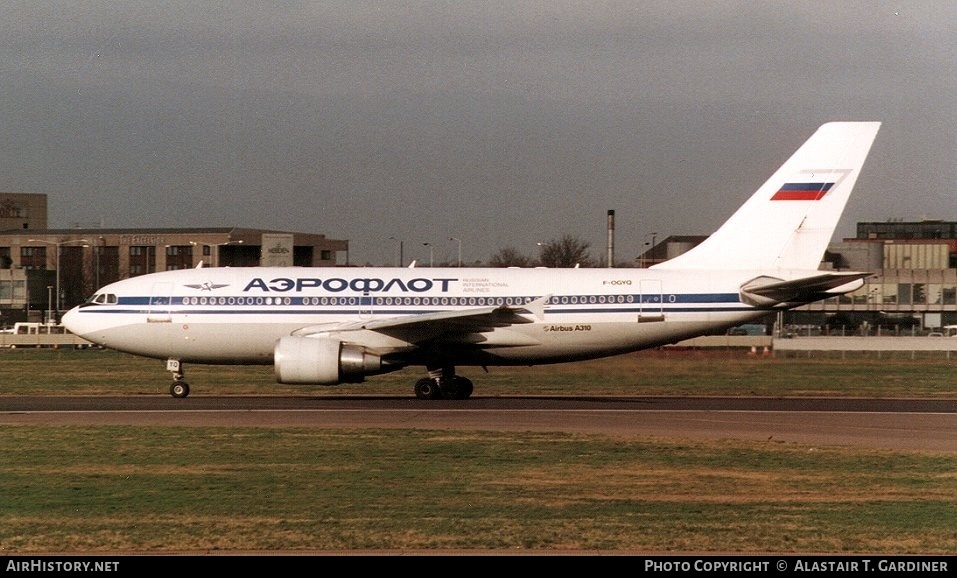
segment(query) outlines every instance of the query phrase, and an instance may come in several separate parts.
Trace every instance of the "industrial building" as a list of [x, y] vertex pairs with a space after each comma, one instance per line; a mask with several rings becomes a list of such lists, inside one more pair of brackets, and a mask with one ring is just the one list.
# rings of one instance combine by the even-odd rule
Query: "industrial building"
[[0, 247], [0, 326], [9, 326], [18, 321], [55, 321], [62, 312], [80, 303], [101, 286], [122, 279], [152, 272], [196, 267], [201, 263], [210, 266], [335, 266], [348, 261], [348, 241], [329, 239], [320, 234], [240, 228], [173, 228], [117, 229], [97, 228], [47, 229], [46, 195], [36, 194], [0, 193]]
[[793, 312], [800, 322], [815, 323], [833, 330], [847, 328], [859, 332], [892, 331], [927, 332], [957, 323], [957, 222], [924, 220], [911, 222], [895, 221], [857, 223], [856, 236], [830, 246], [824, 266], [836, 269], [870, 271], [875, 274], [865, 279], [864, 286], [852, 293], [801, 307]]

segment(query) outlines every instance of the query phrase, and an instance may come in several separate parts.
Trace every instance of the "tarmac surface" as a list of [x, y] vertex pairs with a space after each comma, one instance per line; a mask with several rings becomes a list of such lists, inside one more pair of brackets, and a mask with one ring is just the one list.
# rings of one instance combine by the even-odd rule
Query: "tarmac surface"
[[0, 425], [25, 424], [72, 424], [229, 427], [313, 427], [342, 428], [441, 429], [578, 432], [623, 437], [765, 440], [823, 446], [839, 446], [894, 450], [957, 453], [957, 399], [778, 398], [744, 397], [477, 397], [467, 400], [420, 400], [409, 397], [367, 396], [341, 397], [275, 396], [193, 396], [183, 399], [161, 396], [25, 396], [0, 398]]

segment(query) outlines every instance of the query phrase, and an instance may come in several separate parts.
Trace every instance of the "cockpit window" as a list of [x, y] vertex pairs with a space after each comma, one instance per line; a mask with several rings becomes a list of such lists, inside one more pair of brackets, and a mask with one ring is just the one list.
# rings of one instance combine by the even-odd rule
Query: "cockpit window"
[[117, 298], [115, 294], [105, 293], [101, 293], [95, 295], [88, 300], [88, 304], [117, 304]]

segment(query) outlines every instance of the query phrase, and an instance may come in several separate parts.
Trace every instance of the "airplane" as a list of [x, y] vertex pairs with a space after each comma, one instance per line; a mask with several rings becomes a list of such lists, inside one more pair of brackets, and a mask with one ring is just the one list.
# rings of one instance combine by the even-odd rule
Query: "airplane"
[[820, 270], [821, 260], [880, 127], [881, 122], [829, 122], [822, 125], [715, 233], [687, 252], [647, 268], [203, 267], [152, 273], [110, 283], [63, 316], [62, 323], [71, 332], [104, 348], [167, 361], [165, 368], [173, 374], [170, 395], [184, 399], [191, 391], [184, 374], [184, 364], [272, 364], [278, 383], [324, 386], [363, 382], [366, 378], [410, 367], [424, 366], [424, 375], [414, 383], [414, 395], [421, 399], [468, 399], [475, 389], [471, 380], [456, 373], [456, 367], [525, 366], [590, 360], [662, 346], [750, 322], [768, 314], [857, 290], [870, 272]]

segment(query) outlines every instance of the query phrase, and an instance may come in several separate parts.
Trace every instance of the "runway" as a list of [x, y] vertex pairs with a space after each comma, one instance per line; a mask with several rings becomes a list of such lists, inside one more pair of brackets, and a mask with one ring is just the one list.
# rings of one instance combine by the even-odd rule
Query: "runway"
[[0, 396], [0, 425], [30, 424], [119, 425], [195, 427], [293, 427], [550, 431], [629, 437], [720, 440], [731, 439], [892, 450], [957, 453], [957, 399], [774, 398], [734, 397], [477, 397], [467, 400], [419, 400], [411, 397], [363, 396], [340, 397], [278, 396], [194, 396], [184, 399], [158, 396]]

